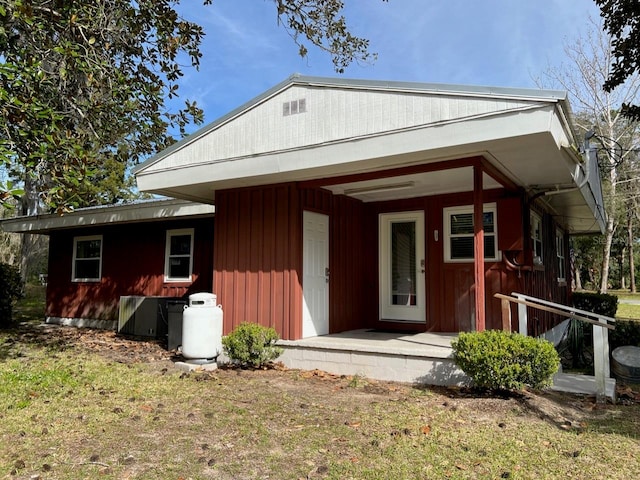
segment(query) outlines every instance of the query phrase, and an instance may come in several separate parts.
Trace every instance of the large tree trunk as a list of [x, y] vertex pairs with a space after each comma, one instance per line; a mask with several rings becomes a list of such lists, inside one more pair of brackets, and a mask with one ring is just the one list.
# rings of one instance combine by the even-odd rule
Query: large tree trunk
[[[20, 270], [22, 280], [25, 282], [29, 276], [32, 263], [31, 261], [34, 255], [37, 251], [39, 235], [29, 234], [22, 234]], [[28, 173], [25, 175], [24, 190], [24, 194], [21, 199], [21, 215], [36, 215], [40, 213], [40, 209], [37, 194], [36, 182], [31, 177]]]
[[630, 283], [629, 287], [631, 292], [634, 293], [636, 292], [635, 276], [634, 251], [633, 220], [634, 211], [631, 208], [627, 213], [627, 231], [628, 253], [628, 259], [630, 274]]
[[[615, 168], [611, 168], [609, 172], [610, 190], [607, 212], [607, 221], [605, 231], [605, 242], [603, 250], [603, 255], [601, 273], [601, 279], [599, 293], [606, 293], [608, 288], [609, 272], [611, 248], [616, 227], [615, 223], [616, 201], [616, 187], [618, 175]], [[610, 147], [610, 159], [611, 163], [616, 157], [615, 147]]]
[[612, 243], [615, 230], [613, 215], [609, 215], [607, 221], [605, 233], [605, 242], [603, 248], [603, 254], [600, 284], [599, 293], [606, 293], [608, 288], [608, 282], [611, 248]]
[[620, 252], [620, 256], [619, 254], [618, 256], [619, 278], [620, 284], [619, 288], [623, 290], [627, 289], [626, 288], [626, 278], [624, 274], [624, 260], [626, 251], [626, 247], [623, 247]]
[[582, 267], [581, 261], [578, 265], [575, 253], [573, 249], [571, 249], [570, 254], [570, 264], [571, 278], [573, 279], [573, 283], [571, 286], [573, 291], [579, 291], [583, 289], [582, 284], [580, 271]]

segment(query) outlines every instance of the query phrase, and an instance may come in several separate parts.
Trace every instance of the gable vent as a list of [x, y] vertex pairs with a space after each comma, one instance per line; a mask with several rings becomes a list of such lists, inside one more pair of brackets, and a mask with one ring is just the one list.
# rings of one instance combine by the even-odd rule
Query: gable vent
[[306, 112], [306, 99], [301, 99], [295, 100], [288, 102], [283, 102], [283, 116], [293, 115]]

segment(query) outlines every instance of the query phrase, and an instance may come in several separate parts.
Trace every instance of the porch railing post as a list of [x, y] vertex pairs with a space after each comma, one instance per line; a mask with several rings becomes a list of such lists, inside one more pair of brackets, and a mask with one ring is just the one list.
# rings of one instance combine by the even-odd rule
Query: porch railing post
[[502, 321], [502, 330], [511, 333], [511, 310], [510, 301], [507, 299], [501, 299]]
[[608, 336], [608, 330], [595, 324], [592, 326], [593, 334], [594, 364], [594, 373], [596, 384], [596, 402], [601, 403], [606, 402], [606, 380], [610, 375]]
[[[523, 335], [527, 337], [528, 333], [527, 325], [528, 327], [528, 322], [527, 305], [519, 303], [517, 307], [518, 309], [518, 318], [519, 322], [518, 327], [518, 332]], [[513, 293], [514, 297], [521, 299], [523, 298], [516, 293]]]

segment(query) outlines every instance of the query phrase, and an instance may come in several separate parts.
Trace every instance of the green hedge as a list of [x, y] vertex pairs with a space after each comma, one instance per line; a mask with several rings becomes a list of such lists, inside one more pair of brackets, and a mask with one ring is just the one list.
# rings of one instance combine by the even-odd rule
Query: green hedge
[[12, 309], [14, 301], [21, 297], [24, 289], [19, 270], [17, 267], [4, 263], [0, 263], [0, 327], [9, 327], [12, 323]]
[[618, 306], [618, 297], [614, 295], [583, 292], [573, 292], [573, 304], [575, 308], [614, 318], [615, 318]]
[[490, 330], [481, 332], [460, 333], [458, 339], [452, 342], [453, 356], [458, 366], [468, 375], [472, 378], [476, 386], [490, 389], [519, 390], [526, 386], [534, 388], [540, 388], [550, 385], [553, 376], [558, 370], [560, 359], [552, 344], [546, 340], [529, 337], [516, 333], [510, 333], [498, 330]]
[[611, 351], [620, 346], [632, 345], [633, 346], [640, 346], [640, 321], [636, 320], [621, 320], [617, 319], [615, 323], [615, 329], [609, 331], [609, 341], [610, 351]]

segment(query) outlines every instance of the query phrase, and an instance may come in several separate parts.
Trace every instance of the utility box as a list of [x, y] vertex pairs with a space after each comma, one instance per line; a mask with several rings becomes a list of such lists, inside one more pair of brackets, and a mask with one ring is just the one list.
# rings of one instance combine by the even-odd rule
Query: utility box
[[171, 300], [167, 302], [168, 320], [168, 338], [167, 347], [169, 351], [177, 350], [182, 344], [183, 313], [187, 303], [183, 300]]
[[171, 297], [149, 296], [121, 296], [119, 304], [118, 333], [155, 338], [163, 338], [167, 333], [167, 302], [176, 298]]

